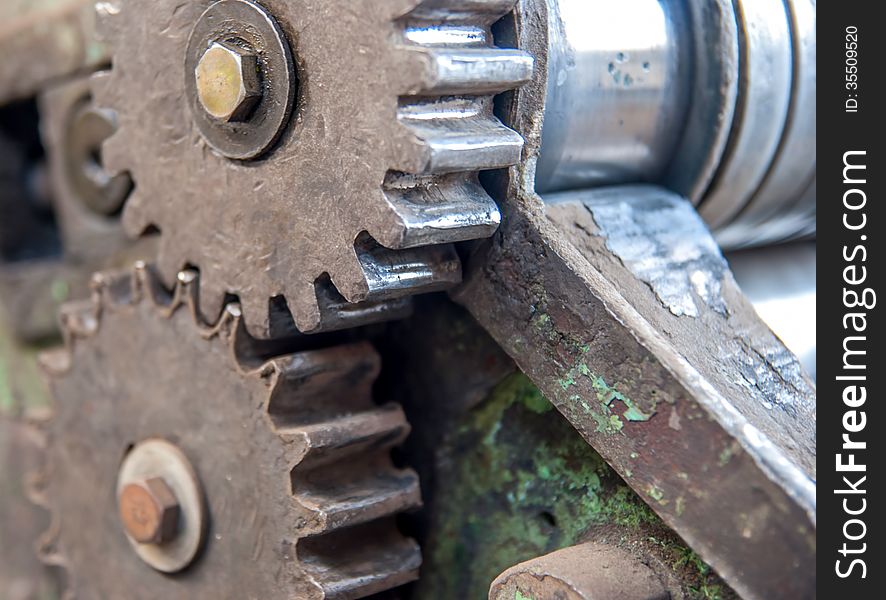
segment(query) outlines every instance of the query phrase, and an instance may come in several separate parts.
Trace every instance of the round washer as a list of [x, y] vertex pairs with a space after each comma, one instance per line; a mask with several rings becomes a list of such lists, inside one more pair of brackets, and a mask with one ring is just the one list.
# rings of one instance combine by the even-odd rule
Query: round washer
[[166, 573], [178, 572], [188, 566], [198, 554], [204, 538], [207, 522], [204, 497], [199, 481], [188, 459], [178, 447], [163, 439], [155, 438], [140, 442], [125, 456], [119, 470], [116, 493], [118, 498], [127, 484], [137, 482], [156, 477], [162, 478], [172, 491], [180, 507], [178, 532], [174, 540], [161, 544], [139, 543], [127, 534], [127, 538], [140, 558], [154, 569]]
[[[284, 130], [290, 118], [296, 93], [297, 82], [290, 47], [283, 32], [271, 15], [255, 3], [244, 0], [221, 0], [208, 8], [198, 19], [189, 37], [185, 60], [185, 86], [192, 115], [199, 131], [208, 144], [219, 153], [231, 159], [244, 160], [255, 159], [271, 148]], [[225, 122], [213, 118], [200, 105], [197, 89], [195, 70], [204, 52], [215, 42], [246, 46], [257, 54], [262, 83], [262, 98], [248, 120], [240, 122]]]

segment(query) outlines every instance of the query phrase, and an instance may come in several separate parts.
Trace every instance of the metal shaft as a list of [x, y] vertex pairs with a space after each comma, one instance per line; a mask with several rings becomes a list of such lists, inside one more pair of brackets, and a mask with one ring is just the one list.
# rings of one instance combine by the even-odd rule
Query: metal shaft
[[739, 0], [735, 2], [692, 0], [548, 0], [549, 29], [546, 102], [541, 151], [536, 174], [536, 188], [541, 194], [623, 183], [658, 182], [691, 199], [725, 248], [756, 245], [814, 234], [815, 102], [815, 12], [812, 0]]
[[691, 44], [684, 8], [679, 0], [561, 0], [551, 2], [549, 15], [550, 31], [547, 94], [542, 150], [537, 172], [537, 190], [547, 192], [619, 183], [654, 181], [660, 177], [680, 137], [688, 109], [691, 71]]

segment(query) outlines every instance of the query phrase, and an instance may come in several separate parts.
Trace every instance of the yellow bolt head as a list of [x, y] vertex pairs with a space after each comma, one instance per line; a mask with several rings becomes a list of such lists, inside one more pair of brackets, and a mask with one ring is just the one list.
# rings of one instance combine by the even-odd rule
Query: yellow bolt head
[[223, 121], [230, 122], [246, 120], [261, 96], [261, 84], [258, 74], [257, 57], [238, 48], [234, 48], [214, 42], [206, 51], [199, 61], [195, 70], [196, 85], [200, 104], [206, 112], [214, 118]]

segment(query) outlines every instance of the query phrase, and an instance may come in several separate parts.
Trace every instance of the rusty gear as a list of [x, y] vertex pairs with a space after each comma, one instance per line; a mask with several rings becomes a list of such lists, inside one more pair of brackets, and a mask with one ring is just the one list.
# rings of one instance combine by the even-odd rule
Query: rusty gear
[[[162, 233], [158, 269], [169, 286], [179, 270], [191, 264], [201, 270], [201, 312], [215, 320], [226, 293], [238, 295], [249, 331], [260, 337], [269, 335], [269, 298], [285, 298], [297, 328], [306, 333], [323, 327], [315, 286], [329, 279], [347, 301], [385, 300], [450, 286], [460, 281], [460, 265], [450, 243], [492, 235], [501, 215], [478, 181], [478, 171], [517, 164], [524, 140], [493, 116], [492, 95], [522, 85], [532, 76], [532, 58], [520, 51], [494, 48], [490, 25], [513, 8], [514, 0], [357, 0], [349, 2], [316, 2], [304, 0], [265, 0], [260, 4], [287, 37], [297, 73], [296, 96], [291, 119], [276, 145], [256, 161], [231, 160], [213, 152], [196, 127], [193, 113], [200, 101], [188, 94], [189, 37], [206, 9], [220, 5], [203, 0], [120, 0], [100, 3], [100, 29], [113, 49], [113, 70], [93, 80], [98, 105], [116, 110], [120, 130], [106, 143], [104, 155], [109, 169], [131, 172], [137, 187], [124, 208], [124, 225], [134, 235], [156, 227]], [[222, 0], [228, 3], [258, 6], [247, 0]]]
[[[228, 304], [216, 326], [194, 325], [195, 285], [192, 274], [184, 274], [170, 297], [143, 265], [131, 276], [96, 276], [93, 301], [70, 305], [62, 313], [68, 348], [44, 357], [56, 401], [55, 414], [49, 425], [49, 465], [40, 494], [54, 518], [42, 544], [44, 560], [67, 569], [69, 592], [80, 598], [359, 598], [415, 579], [421, 556], [415, 543], [399, 534], [393, 516], [421, 504], [416, 474], [393, 466], [389, 452], [410, 430], [399, 405], [374, 405], [370, 390], [379, 370], [379, 356], [365, 342], [280, 356], [278, 343], [258, 342], [244, 331], [238, 305]], [[188, 459], [204, 491], [210, 523], [199, 558], [177, 577], [165, 577], [141, 562], [126, 536], [118, 515], [115, 485], [122, 460], [134, 443], [159, 438], [174, 443]]]

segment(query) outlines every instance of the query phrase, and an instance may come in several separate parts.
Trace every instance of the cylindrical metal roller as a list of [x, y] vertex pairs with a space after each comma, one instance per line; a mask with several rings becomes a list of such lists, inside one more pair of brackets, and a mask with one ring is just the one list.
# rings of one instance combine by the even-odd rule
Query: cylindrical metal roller
[[537, 190], [542, 193], [630, 182], [658, 182], [690, 198], [726, 248], [790, 239], [814, 231], [814, 185], [810, 184], [815, 165], [815, 13], [813, 0], [738, 0], [734, 2], [704, 2], [700, 0], [549, 0], [549, 33], [547, 92], [541, 152], [536, 173]]
[[538, 167], [537, 178], [539, 191], [545, 192], [616, 183], [656, 180], [661, 175], [680, 138], [688, 108], [691, 83], [691, 40], [688, 31], [688, 22], [681, 2], [650, 0], [561, 0], [550, 4], [549, 20], [548, 93], [543, 134], [543, 148]]

